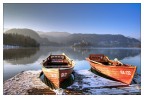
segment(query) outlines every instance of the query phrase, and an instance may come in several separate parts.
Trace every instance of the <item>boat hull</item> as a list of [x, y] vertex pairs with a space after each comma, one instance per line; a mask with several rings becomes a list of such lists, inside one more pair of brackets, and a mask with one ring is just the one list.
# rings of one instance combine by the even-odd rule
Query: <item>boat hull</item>
[[99, 72], [100, 73], [101, 73], [113, 79], [124, 83], [129, 85], [131, 82], [134, 76], [136, 70], [136, 66], [108, 66], [100, 64], [95, 63], [88, 59], [88, 58], [85, 60], [89, 61], [90, 64], [92, 68], [93, 69]]
[[47, 68], [43, 67], [42, 70], [44, 74], [53, 84], [56, 89], [61, 87], [61, 83], [70, 76], [73, 70], [73, 67], [69, 68]]

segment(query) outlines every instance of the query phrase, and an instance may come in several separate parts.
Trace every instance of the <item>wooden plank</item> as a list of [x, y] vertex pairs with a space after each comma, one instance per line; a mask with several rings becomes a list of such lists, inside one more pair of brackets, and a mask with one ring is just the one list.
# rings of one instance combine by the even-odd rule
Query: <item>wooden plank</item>
[[47, 88], [43, 89], [31, 88], [33, 89], [30, 89], [26, 92], [28, 92], [28, 95], [56, 95], [54, 94], [56, 93], [51, 90]]

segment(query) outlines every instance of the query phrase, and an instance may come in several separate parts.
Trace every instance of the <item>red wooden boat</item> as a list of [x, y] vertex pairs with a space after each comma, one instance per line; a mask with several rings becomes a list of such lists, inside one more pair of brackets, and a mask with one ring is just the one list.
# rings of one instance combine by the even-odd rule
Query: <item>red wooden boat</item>
[[102, 54], [90, 54], [88, 59], [87, 57], [86, 59], [90, 64], [93, 70], [94, 70], [104, 75], [113, 79], [129, 85], [131, 82], [133, 78], [136, 71], [136, 66], [129, 65], [127, 64], [123, 64], [119, 61], [117, 59], [113, 60], [108, 60], [110, 59], [106, 56]]
[[60, 55], [51, 55], [45, 60], [43, 60], [42, 65], [42, 70], [44, 74], [54, 85], [57, 90], [58, 87], [59, 89], [61, 85], [61, 81], [62, 82], [70, 76], [72, 72], [74, 67], [74, 63], [73, 60], [72, 60], [64, 54]]

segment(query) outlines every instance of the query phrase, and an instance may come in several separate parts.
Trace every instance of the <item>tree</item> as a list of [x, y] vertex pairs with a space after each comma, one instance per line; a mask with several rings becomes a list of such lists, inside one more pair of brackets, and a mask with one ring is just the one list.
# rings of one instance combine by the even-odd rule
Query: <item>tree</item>
[[17, 34], [13, 33], [12, 34], [8, 33], [10, 34], [3, 34], [3, 44], [6, 45], [20, 46], [25, 47], [39, 47], [40, 44], [35, 40], [27, 36]]

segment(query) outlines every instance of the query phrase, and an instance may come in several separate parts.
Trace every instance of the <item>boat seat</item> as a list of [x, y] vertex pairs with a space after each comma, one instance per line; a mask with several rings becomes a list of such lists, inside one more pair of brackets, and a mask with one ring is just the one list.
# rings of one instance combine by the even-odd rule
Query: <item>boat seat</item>
[[109, 58], [103, 54], [90, 54], [89, 59], [103, 64], [106, 65], [111, 65], [111, 62], [109, 62]]
[[118, 62], [114, 61], [113, 61], [112, 66], [121, 66], [123, 65]]
[[51, 65], [47, 66], [44, 67], [48, 68], [69, 68], [69, 66], [59, 65], [61, 66], [55, 65]]
[[102, 64], [106, 65], [110, 65], [110, 63], [108, 62], [102, 62]]
[[52, 59], [47, 61], [47, 65], [66, 65], [64, 66], [68, 65], [69, 62], [65, 59], [64, 60], [62, 59]]
[[106, 62], [105, 58], [104, 60], [104, 55], [102, 54], [90, 54], [89, 58], [90, 60], [94, 60], [94, 61], [102, 63], [102, 62]]
[[69, 63], [61, 62], [48, 62], [47, 65], [60, 65], [67, 66], [68, 64]]

